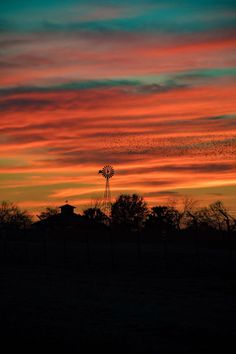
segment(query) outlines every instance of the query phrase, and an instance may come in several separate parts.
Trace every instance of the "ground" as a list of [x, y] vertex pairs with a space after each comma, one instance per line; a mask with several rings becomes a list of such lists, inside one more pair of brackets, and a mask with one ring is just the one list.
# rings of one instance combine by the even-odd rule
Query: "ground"
[[[1, 299], [0, 303], [2, 328], [1, 333], [1, 346], [8, 345], [3, 354], [21, 349], [30, 353], [56, 352], [85, 354], [96, 352], [101, 349], [103, 353], [154, 353], [207, 354], [219, 351], [226, 353], [235, 353], [235, 329], [236, 301], [235, 264], [228, 259], [227, 252], [200, 250], [200, 256], [191, 251], [173, 247], [166, 252], [147, 244], [142, 250], [142, 255], [138, 259], [132, 251], [132, 246], [116, 247], [111, 261], [108, 248], [101, 258], [101, 247], [95, 246], [91, 249], [90, 264], [80, 261], [74, 265], [69, 260], [75, 248], [67, 248], [67, 262], [63, 264], [41, 264], [28, 259], [28, 264], [19, 261], [17, 265], [7, 262], [1, 264], [0, 273], [1, 287], [0, 291]], [[229, 345], [232, 339], [233, 346]]]

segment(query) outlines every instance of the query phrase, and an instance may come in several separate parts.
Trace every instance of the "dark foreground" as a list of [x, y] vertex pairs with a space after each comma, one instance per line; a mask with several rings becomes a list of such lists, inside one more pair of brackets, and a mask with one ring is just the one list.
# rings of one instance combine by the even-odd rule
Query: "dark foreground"
[[236, 303], [235, 261], [228, 262], [227, 253], [218, 251], [212, 252], [201, 250], [199, 257], [188, 251], [179, 253], [174, 249], [166, 256], [149, 246], [136, 264], [129, 265], [129, 258], [124, 259], [123, 264], [120, 250], [119, 262], [109, 263], [109, 254], [106, 261], [101, 267], [97, 258], [90, 264], [73, 266], [69, 264], [16, 264], [1, 264], [0, 273], [1, 288], [0, 293], [1, 325], [1, 343], [2, 353], [10, 353], [22, 350], [28, 353], [95, 353], [102, 349], [103, 354], [122, 353], [181, 353], [235, 353]]

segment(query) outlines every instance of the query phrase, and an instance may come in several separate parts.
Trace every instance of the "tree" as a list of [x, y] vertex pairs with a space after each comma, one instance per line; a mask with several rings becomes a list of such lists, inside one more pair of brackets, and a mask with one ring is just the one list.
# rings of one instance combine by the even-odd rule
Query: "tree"
[[143, 226], [146, 218], [148, 214], [147, 204], [142, 197], [136, 194], [128, 195], [130, 194], [121, 194], [113, 204], [112, 203], [111, 212], [112, 224], [123, 228], [127, 230], [140, 230]]
[[41, 220], [45, 220], [52, 216], [57, 215], [59, 212], [59, 208], [55, 207], [56, 208], [52, 207], [46, 207], [45, 211], [43, 211], [38, 215], [36, 216]]
[[109, 222], [109, 219], [106, 214], [104, 214], [100, 208], [95, 207], [91, 208], [93, 207], [89, 208], [88, 208], [83, 211], [83, 215], [85, 218], [86, 219], [91, 222], [101, 224], [105, 224]]
[[219, 231], [225, 229], [229, 232], [231, 232], [236, 226], [236, 219], [231, 215], [230, 214], [224, 205], [221, 201], [217, 201], [213, 203], [211, 203], [209, 208], [210, 208], [212, 218], [214, 221], [214, 222], [218, 227]]
[[148, 229], [157, 230], [161, 232], [165, 231], [168, 232], [173, 232], [179, 230], [181, 216], [177, 209], [173, 207], [169, 206], [156, 206], [152, 208], [146, 223], [146, 226]]
[[23, 210], [22, 210], [17, 206], [14, 203], [6, 201], [2, 201], [0, 205], [0, 223], [2, 228], [6, 228], [23, 229], [29, 226], [32, 222], [32, 217], [29, 215], [27, 211]]
[[182, 201], [182, 207], [180, 213], [181, 218], [180, 221], [180, 227], [183, 228], [188, 228], [190, 224], [193, 225], [193, 224], [196, 225], [195, 213], [197, 209], [197, 207], [198, 201], [188, 196], [185, 196]]
[[214, 219], [213, 221], [212, 216], [209, 208], [208, 207], [204, 207], [202, 208], [198, 208], [197, 210], [193, 211], [188, 211], [187, 216], [188, 217], [187, 222], [187, 227], [190, 229], [200, 232], [204, 232], [213, 231], [215, 228]]

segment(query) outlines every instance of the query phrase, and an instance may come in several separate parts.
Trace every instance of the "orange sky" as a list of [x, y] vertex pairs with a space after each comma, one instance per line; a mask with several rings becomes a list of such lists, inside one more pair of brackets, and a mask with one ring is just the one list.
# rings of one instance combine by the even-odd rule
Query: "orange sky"
[[[146, 8], [145, 16], [141, 15], [141, 1], [132, 13], [132, 1], [119, 7], [105, 6], [102, 10], [84, 3], [82, 16], [77, 8], [79, 29], [75, 28], [73, 13], [74, 5], [70, 2], [65, 6], [66, 26], [59, 5], [55, 5], [53, 16], [54, 27], [39, 28], [48, 13], [33, 7], [28, 9], [39, 27], [35, 29], [23, 12], [12, 13], [5, 8], [5, 18], [12, 27], [4, 29], [0, 36], [0, 106], [1, 116], [0, 135], [1, 153], [0, 162], [1, 172], [0, 179], [1, 198], [16, 202], [21, 206], [36, 212], [49, 205], [61, 205], [66, 199], [81, 210], [103, 195], [104, 181], [98, 171], [105, 164], [113, 164], [116, 173], [111, 182], [113, 198], [122, 192], [142, 194], [150, 205], [165, 203], [175, 200], [179, 205], [186, 194], [198, 200], [201, 205], [220, 199], [236, 214], [236, 66], [236, 39], [234, 26], [222, 26], [222, 21], [231, 21], [235, 14], [234, 8], [225, 7], [202, 15], [201, 8], [191, 13], [194, 29], [187, 23], [184, 30], [173, 23], [173, 31], [165, 29], [165, 24], [159, 16], [160, 10], [178, 20], [180, 14], [177, 7], [158, 9], [153, 4]], [[151, 11], [157, 11], [151, 21]], [[85, 31], [84, 27], [88, 17], [89, 21]], [[153, 22], [161, 25], [153, 28]], [[105, 29], [99, 30], [102, 22]], [[148, 27], [145, 18], [149, 18]]]

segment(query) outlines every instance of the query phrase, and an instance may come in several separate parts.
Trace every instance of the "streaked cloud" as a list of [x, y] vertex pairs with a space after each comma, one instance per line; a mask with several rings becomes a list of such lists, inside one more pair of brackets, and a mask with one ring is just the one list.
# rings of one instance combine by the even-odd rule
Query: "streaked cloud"
[[56, 205], [69, 198], [81, 208], [103, 194], [104, 181], [96, 172], [106, 163], [113, 164], [117, 172], [112, 181], [113, 194], [135, 192], [143, 194], [152, 205], [173, 198], [181, 199], [186, 193], [200, 198], [205, 204], [218, 194], [232, 208], [236, 201], [233, 193], [236, 183], [236, 106], [235, 102], [236, 48], [236, 9], [235, 2], [230, 0], [168, 1], [141, 0], [113, 1], [70, 0], [30, 1], [9, 0], [0, 4], [0, 109], [1, 183], [0, 187], [2, 199], [11, 199], [26, 207], [40, 208], [49, 203]]

